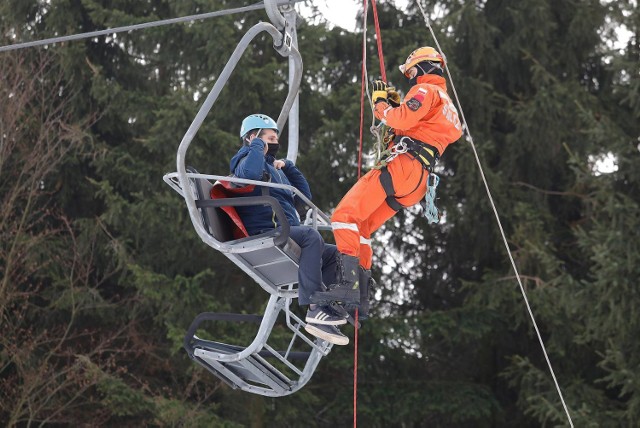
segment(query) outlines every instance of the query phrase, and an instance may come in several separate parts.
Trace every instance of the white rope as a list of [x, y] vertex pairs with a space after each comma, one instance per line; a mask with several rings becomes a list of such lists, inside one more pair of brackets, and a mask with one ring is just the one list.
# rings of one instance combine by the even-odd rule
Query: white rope
[[[137, 30], [190, 21], [202, 20], [227, 15], [262, 9], [264, 8], [264, 2], [258, 2], [253, 5], [237, 8], [176, 18], [154, 21], [145, 23], [83, 33], [57, 37], [36, 41], [27, 42], [4, 46], [0, 47], [0, 52], [2, 52], [63, 42], [76, 40]], [[306, 0], [282, 0], [278, 1], [278, 5], [296, 3]]]
[[[543, 340], [530, 305], [520, 276], [507, 241], [506, 235], [502, 226], [499, 215], [492, 196], [468, 125], [465, 118], [449, 69], [449, 67], [445, 67], [454, 96], [459, 109], [462, 120], [467, 136], [467, 140], [470, 144], [472, 149], [493, 211], [506, 249], [522, 295], [545, 358], [563, 407], [571, 427], [574, 427], [568, 408], [566, 404], [550, 360]], [[417, 2], [425, 22], [436, 44], [437, 49], [447, 61], [443, 53], [436, 36], [431, 26], [430, 21], [420, 1]]]

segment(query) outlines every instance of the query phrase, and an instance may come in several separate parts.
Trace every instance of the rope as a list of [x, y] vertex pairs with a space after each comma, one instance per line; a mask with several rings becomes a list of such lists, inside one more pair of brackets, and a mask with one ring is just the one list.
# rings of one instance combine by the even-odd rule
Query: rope
[[[367, 57], [367, 22], [368, 0], [363, 0], [363, 27], [362, 50], [361, 95], [360, 118], [359, 140], [358, 161], [358, 180], [361, 176], [364, 120], [364, 99], [365, 91], [368, 89], [367, 82], [366, 61]], [[355, 311], [354, 342], [354, 360], [353, 383], [353, 427], [357, 428], [357, 377], [358, 355], [358, 332], [359, 334], [358, 324], [359, 312], [357, 308]]]
[[[384, 82], [387, 82], [386, 70], [382, 45], [382, 39], [378, 16], [377, 8], [375, 0], [371, 0], [373, 12], [375, 29], [380, 71], [381, 77]], [[383, 142], [383, 135], [384, 131], [383, 127], [384, 123], [383, 121], [379, 127], [375, 126], [375, 117], [374, 113], [375, 107], [369, 95], [369, 100], [372, 113], [372, 123], [370, 130], [376, 141], [374, 144], [374, 151], [376, 155], [376, 160], [379, 161], [381, 157], [381, 153], [385, 148]]]
[[425, 216], [430, 224], [435, 223], [439, 223], [440, 219], [439, 213], [437, 208], [435, 204], [436, 196], [436, 189], [439, 183], [440, 177], [434, 174], [435, 173], [430, 173], [428, 178], [427, 191], [425, 198]]
[[[367, 55], [367, 22], [368, 0], [363, 0], [363, 25], [362, 48], [362, 62], [361, 85], [360, 127], [359, 132], [358, 170], [358, 180], [361, 176], [364, 120], [364, 101], [365, 91], [368, 91], [366, 63]], [[358, 357], [358, 335], [359, 331], [358, 326], [359, 312], [357, 308], [355, 311], [354, 352], [353, 392], [353, 427], [357, 428], [357, 379]]]
[[[4, 46], [0, 47], [0, 52], [4, 52], [13, 50], [59, 43], [63, 42], [119, 33], [185, 22], [205, 19], [257, 10], [264, 8], [264, 2], [262, 1], [252, 5], [238, 8], [234, 8], [225, 10], [188, 16], [148, 22], [144, 23], [108, 29], [76, 34], [45, 39], [37, 41], [27, 42]], [[278, 5], [297, 3], [306, 0], [279, 0]]]
[[[549, 369], [558, 394], [570, 425], [573, 428], [573, 423], [551, 363], [545, 345], [538, 327], [530, 305], [521, 278], [514, 260], [495, 204], [492, 196], [469, 128], [460, 102], [448, 67], [446, 67], [447, 74], [449, 79], [456, 102], [460, 111], [462, 122], [467, 134], [467, 140], [470, 144], [484, 184], [487, 195], [500, 231], [503, 242], [513, 269], [530, 318], [534, 327], [539, 342]], [[420, 1], [417, 2], [424, 20], [436, 44], [437, 50], [442, 53], [442, 50], [424, 9]]]
[[364, 118], [364, 93], [368, 90], [367, 79], [366, 61], [367, 57], [367, 39], [366, 41], [367, 33], [366, 29], [367, 27], [367, 22], [368, 0], [364, 0], [363, 25], [362, 56], [361, 92], [360, 126], [359, 135], [358, 167], [358, 180], [361, 176], [361, 175], [363, 140]]
[[[371, 109], [373, 114], [374, 107], [370, 100], [367, 82], [367, 70], [366, 66], [367, 54], [367, 24], [368, 0], [363, 0], [364, 11], [363, 12], [363, 28], [362, 51], [361, 98], [358, 161], [358, 179], [360, 179], [362, 170], [362, 153], [363, 143], [365, 92], [371, 105]], [[355, 313], [354, 352], [354, 373], [353, 382], [354, 386], [353, 401], [353, 427], [357, 428], [357, 380], [358, 358], [358, 326], [359, 312], [356, 308]], [[382, 79], [386, 82], [386, 76], [382, 46], [382, 42], [375, 0], [371, 0], [372, 4], [377, 40], [377, 46], [380, 63], [380, 67]], [[372, 113], [372, 123], [371, 130], [377, 138], [379, 134], [375, 131], [375, 117]]]
[[377, 42], [377, 46], [379, 59], [381, 76], [383, 81], [387, 82], [382, 45], [382, 40], [379, 23], [377, 9], [375, 0], [371, 0], [372, 4], [373, 13]]

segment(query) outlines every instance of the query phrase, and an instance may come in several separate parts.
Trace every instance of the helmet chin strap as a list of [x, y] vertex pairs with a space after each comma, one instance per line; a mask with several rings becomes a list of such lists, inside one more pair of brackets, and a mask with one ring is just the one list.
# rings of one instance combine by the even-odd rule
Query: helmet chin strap
[[255, 138], [259, 138], [261, 133], [263, 130], [263, 128], [259, 128], [255, 134], [250, 134], [244, 138], [245, 143], [247, 143], [247, 146], [251, 141], [251, 135], [255, 135]]

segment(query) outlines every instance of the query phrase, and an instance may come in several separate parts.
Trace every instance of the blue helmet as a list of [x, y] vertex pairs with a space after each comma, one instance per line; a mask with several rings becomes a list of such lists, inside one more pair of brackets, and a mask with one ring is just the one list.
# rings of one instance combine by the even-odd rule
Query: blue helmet
[[279, 133], [279, 130], [276, 122], [270, 117], [266, 115], [262, 114], [253, 114], [246, 117], [242, 122], [240, 130], [240, 137], [242, 137], [250, 131], [254, 129], [272, 129]]

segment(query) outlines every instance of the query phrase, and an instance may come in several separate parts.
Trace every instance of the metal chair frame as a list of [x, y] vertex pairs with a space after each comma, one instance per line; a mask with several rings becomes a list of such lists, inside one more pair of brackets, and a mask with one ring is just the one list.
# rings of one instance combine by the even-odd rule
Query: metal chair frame
[[[204, 175], [188, 169], [185, 163], [186, 153], [194, 137], [210, 111], [244, 52], [255, 37], [264, 32], [272, 36], [276, 52], [289, 59], [289, 91], [277, 121], [279, 129], [283, 129], [288, 115], [292, 116], [290, 131], [294, 130], [293, 145], [289, 147], [288, 157], [294, 161], [297, 154], [297, 99], [302, 73], [302, 59], [296, 47], [295, 10], [289, 6], [285, 7], [285, 17], [280, 13], [275, 0], [265, 0], [265, 8], [272, 24], [261, 22], [255, 25], [243, 36], [185, 134], [177, 151], [177, 172], [166, 174], [162, 179], [184, 198], [194, 230], [204, 243], [221, 252], [271, 295], [263, 315], [204, 313], [197, 316], [187, 331], [184, 346], [189, 356], [232, 387], [264, 396], [283, 396], [295, 392], [308, 382], [322, 357], [330, 352], [332, 344], [306, 334], [303, 329], [305, 323], [291, 309], [292, 300], [297, 298], [297, 275], [300, 247], [288, 237], [288, 222], [275, 198], [267, 196], [211, 199], [209, 193], [213, 181], [222, 180], [241, 185], [255, 185], [289, 189], [312, 208], [311, 228], [331, 230], [329, 218], [299, 191], [292, 186], [216, 175]], [[282, 231], [226, 241], [216, 238], [211, 221], [223, 215], [219, 207], [248, 205], [269, 203], [280, 220]], [[247, 347], [200, 339], [196, 334], [204, 321], [256, 322], [260, 324], [254, 339]], [[278, 351], [269, 342], [278, 317], [284, 314], [284, 327], [289, 330], [290, 340], [284, 351]], [[297, 351], [297, 346], [302, 346], [305, 351]]]

